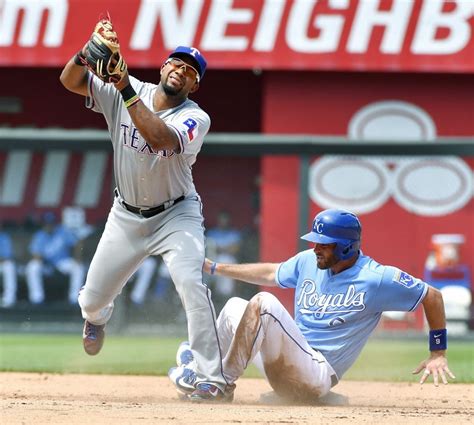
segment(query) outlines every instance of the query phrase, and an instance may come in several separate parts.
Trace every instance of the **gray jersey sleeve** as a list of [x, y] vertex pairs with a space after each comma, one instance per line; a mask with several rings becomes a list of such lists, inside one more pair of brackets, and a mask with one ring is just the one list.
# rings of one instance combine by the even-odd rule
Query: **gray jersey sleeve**
[[105, 83], [89, 71], [88, 76], [88, 96], [86, 99], [86, 107], [96, 112], [104, 114], [105, 117], [112, 117], [116, 102], [120, 99], [120, 94], [111, 83]]
[[178, 153], [183, 154], [197, 154], [200, 150], [203, 143], [204, 137], [208, 132], [210, 127], [210, 118], [208, 114], [201, 109], [197, 108], [193, 108], [178, 115], [166, 124], [177, 134], [179, 140], [180, 146]]

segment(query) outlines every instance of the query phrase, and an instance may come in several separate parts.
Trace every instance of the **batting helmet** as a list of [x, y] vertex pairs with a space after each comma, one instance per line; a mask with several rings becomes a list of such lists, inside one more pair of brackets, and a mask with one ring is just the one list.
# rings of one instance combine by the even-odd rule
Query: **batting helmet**
[[335, 209], [329, 209], [321, 212], [314, 218], [311, 232], [304, 235], [300, 238], [315, 243], [326, 244], [336, 243], [335, 256], [341, 260], [346, 260], [351, 258], [358, 253], [360, 247], [361, 225], [357, 216], [353, 213], [345, 210]]

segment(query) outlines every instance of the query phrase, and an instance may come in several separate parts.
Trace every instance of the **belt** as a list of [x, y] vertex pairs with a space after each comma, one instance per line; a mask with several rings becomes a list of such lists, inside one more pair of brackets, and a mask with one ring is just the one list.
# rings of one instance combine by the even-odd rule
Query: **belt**
[[[123, 199], [119, 199], [122, 206], [129, 211], [138, 215], [140, 215], [146, 218], [149, 218], [161, 213], [172, 206], [175, 205], [185, 199], [185, 196], [181, 196], [174, 200], [170, 200], [158, 206], [150, 208], [141, 208], [133, 206], [127, 203]], [[115, 196], [118, 197], [118, 192], [115, 188]]]

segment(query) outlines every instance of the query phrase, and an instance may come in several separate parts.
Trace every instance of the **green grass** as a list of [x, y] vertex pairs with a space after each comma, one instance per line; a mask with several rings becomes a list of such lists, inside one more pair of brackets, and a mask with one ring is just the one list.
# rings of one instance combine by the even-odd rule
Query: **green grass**
[[85, 353], [82, 347], [81, 335], [63, 335], [5, 334], [0, 336], [0, 371], [11, 371], [69, 373], [114, 374], [165, 375], [174, 361], [176, 350], [181, 340], [173, 338], [107, 336], [106, 341], [100, 355], [90, 356]]
[[[159, 375], [166, 375], [168, 370], [175, 362], [175, 352], [181, 339], [160, 337], [137, 337], [107, 336], [106, 342], [99, 356], [92, 357], [84, 354], [80, 335], [2, 334], [0, 338], [0, 371], [67, 373]], [[347, 380], [355, 380], [416, 382], [417, 378], [412, 376], [411, 372], [428, 354], [427, 343], [423, 341], [403, 340], [398, 341], [376, 339], [369, 342], [356, 362], [343, 378]], [[449, 345], [448, 358], [450, 368], [457, 378], [455, 382], [474, 383], [474, 352], [472, 343], [451, 341]], [[251, 377], [259, 376], [255, 368], [250, 367], [244, 376]]]
[[[355, 363], [344, 376], [345, 380], [393, 381], [415, 381], [420, 378], [421, 374], [413, 376], [411, 372], [424, 360], [429, 356], [427, 341], [399, 340], [370, 340]], [[448, 349], [448, 361], [450, 370], [456, 377], [455, 382], [464, 383], [474, 383], [474, 348], [472, 343], [468, 342], [450, 341]]]

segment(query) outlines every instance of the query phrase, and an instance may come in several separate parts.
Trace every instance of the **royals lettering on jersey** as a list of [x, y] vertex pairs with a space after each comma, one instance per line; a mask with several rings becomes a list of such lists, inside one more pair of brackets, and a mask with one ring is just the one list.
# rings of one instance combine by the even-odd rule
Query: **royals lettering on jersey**
[[301, 314], [310, 314], [319, 319], [324, 317], [327, 314], [338, 314], [363, 311], [366, 308], [364, 300], [366, 293], [362, 291], [357, 292], [354, 284], [348, 285], [346, 292], [333, 294], [318, 293], [316, 284], [313, 280], [305, 279], [302, 284], [300, 294], [296, 303]]

